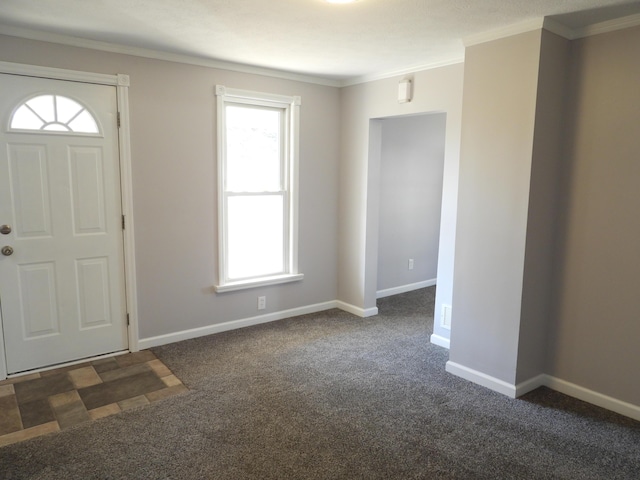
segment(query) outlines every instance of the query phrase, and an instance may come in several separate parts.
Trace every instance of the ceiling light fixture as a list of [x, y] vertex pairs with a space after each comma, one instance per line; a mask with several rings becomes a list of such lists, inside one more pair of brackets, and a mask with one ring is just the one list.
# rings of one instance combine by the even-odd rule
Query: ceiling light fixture
[[355, 2], [359, 0], [325, 0], [327, 3], [340, 4], [354, 3]]

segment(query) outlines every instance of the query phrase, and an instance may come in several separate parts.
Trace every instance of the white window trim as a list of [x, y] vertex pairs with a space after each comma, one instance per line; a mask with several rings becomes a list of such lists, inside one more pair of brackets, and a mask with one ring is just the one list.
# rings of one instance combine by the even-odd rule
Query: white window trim
[[[229, 88], [218, 84], [215, 91], [217, 98], [217, 149], [218, 201], [218, 284], [214, 288], [216, 292], [220, 293], [298, 281], [302, 280], [304, 275], [298, 271], [298, 170], [299, 148], [299, 111], [302, 99], [298, 96], [288, 96], [264, 93], [246, 90]], [[237, 281], [229, 281], [226, 272], [227, 247], [225, 235], [224, 173], [224, 157], [226, 149], [225, 140], [225, 125], [224, 106], [227, 101], [235, 103], [245, 103], [255, 105], [275, 105], [281, 108], [285, 108], [289, 115], [288, 158], [287, 163], [288, 173], [287, 177], [288, 185], [288, 224], [285, 228], [288, 232], [288, 247], [286, 252], [288, 263], [288, 272], [283, 274], [251, 278]]]

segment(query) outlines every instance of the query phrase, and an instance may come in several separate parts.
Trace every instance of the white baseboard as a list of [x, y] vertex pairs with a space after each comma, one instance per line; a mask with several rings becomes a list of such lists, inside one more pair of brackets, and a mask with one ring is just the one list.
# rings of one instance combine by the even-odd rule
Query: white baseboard
[[554, 377], [549, 375], [544, 375], [545, 379], [545, 386], [551, 389], [575, 398], [620, 414], [631, 418], [640, 421], [640, 406], [625, 402], [580, 386]]
[[138, 343], [139, 349], [146, 349], [180, 341], [186, 340], [227, 331], [270, 322], [305, 314], [314, 313], [335, 308], [340, 308], [337, 301], [332, 301], [276, 312], [268, 314], [201, 327], [148, 338], [140, 339]]
[[340, 301], [337, 301], [337, 308], [353, 314], [363, 318], [374, 316], [378, 314], [378, 308], [376, 307], [365, 309]]
[[450, 349], [450, 339], [440, 336], [441, 335], [432, 334], [430, 338], [430, 342], [441, 347], [443, 347], [447, 349]]
[[546, 381], [548, 376], [544, 374], [541, 374], [523, 382], [519, 383], [515, 387], [516, 393], [515, 397], [519, 397], [542, 386], [547, 386]]
[[382, 298], [393, 295], [409, 292], [415, 290], [432, 286], [436, 285], [436, 278], [424, 281], [391, 288], [382, 290], [376, 292], [376, 298]]
[[569, 396], [620, 414], [636, 420], [640, 421], [640, 406], [629, 403], [594, 391], [555, 377], [545, 374], [541, 374], [516, 385], [512, 385], [506, 382], [453, 362], [449, 361], [446, 365], [446, 371], [460, 377], [510, 397], [516, 398], [539, 387], [544, 386]]
[[516, 386], [509, 383], [483, 373], [469, 368], [451, 361], [448, 361], [445, 367], [446, 371], [457, 376], [505, 395], [511, 398], [516, 398]]

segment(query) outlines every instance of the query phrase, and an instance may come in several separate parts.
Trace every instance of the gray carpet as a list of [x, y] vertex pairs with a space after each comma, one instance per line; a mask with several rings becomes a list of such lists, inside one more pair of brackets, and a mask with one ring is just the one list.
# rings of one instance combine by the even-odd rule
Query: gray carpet
[[430, 288], [379, 300], [380, 315], [362, 320], [338, 309], [160, 347], [153, 351], [191, 389], [189, 393], [50, 435], [0, 449], [0, 478], [7, 479], [521, 479], [640, 479], [640, 423], [542, 388], [516, 401], [457, 378], [443, 371], [449, 352], [428, 342], [432, 326], [434, 288]]

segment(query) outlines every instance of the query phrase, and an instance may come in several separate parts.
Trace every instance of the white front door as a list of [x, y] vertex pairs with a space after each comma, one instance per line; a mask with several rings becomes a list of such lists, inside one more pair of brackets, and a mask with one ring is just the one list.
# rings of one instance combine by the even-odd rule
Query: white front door
[[116, 87], [6, 74], [0, 74], [0, 268], [0, 306], [8, 374], [128, 349], [126, 313], [121, 197], [120, 186]]

